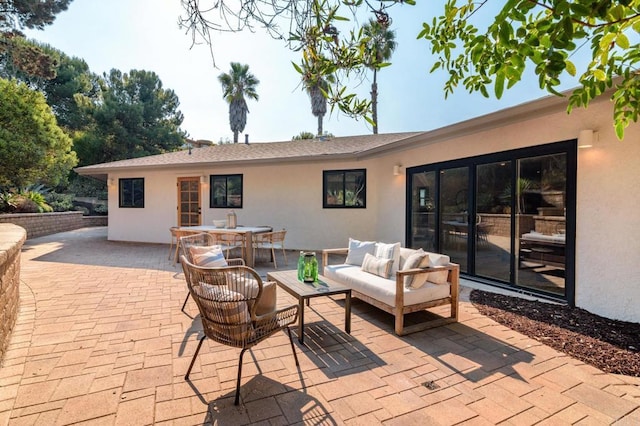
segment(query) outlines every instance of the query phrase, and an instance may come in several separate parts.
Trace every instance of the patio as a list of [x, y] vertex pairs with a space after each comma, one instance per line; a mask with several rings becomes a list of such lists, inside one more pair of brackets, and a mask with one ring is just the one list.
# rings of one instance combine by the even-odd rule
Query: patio
[[[188, 383], [183, 377], [197, 344], [201, 324], [179, 311], [187, 290], [180, 266], [167, 259], [168, 245], [107, 242], [105, 228], [87, 228], [28, 240], [23, 249], [21, 275], [21, 310], [0, 375], [0, 425], [47, 424], [194, 424], [367, 424], [405, 425], [498, 424], [640, 424], [640, 378], [606, 374], [481, 316], [468, 301], [469, 288], [462, 279], [461, 322], [400, 338], [393, 333], [393, 317], [355, 299], [352, 308], [351, 336], [344, 333], [343, 299], [317, 298], [306, 311], [305, 346], [295, 341], [301, 368], [297, 370], [285, 332], [260, 344], [245, 357], [240, 407], [233, 406], [238, 350], [205, 341]], [[278, 304], [294, 304], [293, 298], [278, 289]], [[259, 264], [256, 269], [265, 277], [270, 264]], [[194, 317], [198, 310], [191, 300], [186, 309]], [[295, 256], [289, 258], [289, 267], [294, 268]]]

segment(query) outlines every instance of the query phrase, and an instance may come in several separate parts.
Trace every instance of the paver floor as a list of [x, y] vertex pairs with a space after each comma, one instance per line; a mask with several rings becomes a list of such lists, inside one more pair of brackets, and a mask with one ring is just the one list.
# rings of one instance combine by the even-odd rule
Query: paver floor
[[[179, 311], [187, 291], [180, 266], [167, 259], [169, 246], [106, 241], [106, 228], [89, 228], [28, 240], [22, 253], [20, 314], [0, 371], [0, 425], [190, 425], [293, 424], [352, 425], [450, 425], [605, 424], [640, 425], [640, 379], [606, 374], [483, 317], [468, 301], [468, 287], [463, 290], [460, 323], [402, 337], [393, 334], [393, 317], [354, 299], [351, 336], [344, 333], [344, 302], [340, 297], [315, 299], [306, 312], [305, 346], [295, 341], [301, 367], [296, 368], [286, 333], [276, 335], [248, 352], [244, 363], [240, 406], [233, 406], [238, 350], [205, 341], [188, 382], [183, 377], [202, 333], [194, 302], [187, 304], [188, 316]], [[294, 304], [293, 298], [279, 290], [278, 305]], [[257, 269], [264, 276], [271, 264], [261, 264]]]

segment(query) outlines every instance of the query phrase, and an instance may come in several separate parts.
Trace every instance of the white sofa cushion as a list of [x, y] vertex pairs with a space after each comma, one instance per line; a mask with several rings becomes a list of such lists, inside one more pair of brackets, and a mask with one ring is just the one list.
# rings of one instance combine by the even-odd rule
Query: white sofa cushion
[[[422, 266], [436, 267], [449, 265], [450, 261], [450, 257], [446, 255], [435, 253], [427, 252], [427, 256], [429, 260], [428, 265], [424, 265], [424, 261]], [[443, 271], [431, 272], [428, 276], [427, 281], [437, 284], [443, 284], [447, 283], [448, 277], [448, 270], [441, 270]]]
[[390, 272], [393, 276], [399, 269], [399, 264], [401, 243], [399, 242], [390, 244], [379, 242], [376, 243], [375, 255], [377, 258], [390, 259], [393, 261]]
[[[364, 271], [358, 266], [343, 264], [337, 265], [326, 265], [323, 271], [323, 275], [327, 277], [338, 281], [350, 287], [354, 290], [373, 298], [381, 302], [391, 306], [395, 306], [395, 296], [396, 284], [395, 279], [386, 279], [369, 273]], [[449, 297], [450, 293], [450, 284], [444, 285], [439, 285], [428, 282], [419, 289], [408, 288], [404, 288], [404, 305], [407, 306], [444, 298]]]
[[365, 255], [368, 253], [373, 255], [375, 252], [375, 242], [371, 241], [361, 241], [351, 238], [350, 237], [347, 257], [345, 263], [350, 265], [361, 266], [364, 260]]
[[390, 275], [393, 262], [393, 259], [381, 258], [377, 257], [367, 253], [365, 256], [361, 269], [366, 272], [368, 272], [388, 279]]

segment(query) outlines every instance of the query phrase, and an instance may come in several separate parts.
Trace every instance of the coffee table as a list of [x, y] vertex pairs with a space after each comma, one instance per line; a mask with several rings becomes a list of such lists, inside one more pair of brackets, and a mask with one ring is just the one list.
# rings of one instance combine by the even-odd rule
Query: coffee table
[[297, 298], [299, 306], [298, 335], [298, 340], [302, 345], [304, 342], [304, 303], [306, 300], [308, 306], [311, 298], [341, 294], [346, 294], [345, 307], [345, 332], [350, 334], [351, 328], [351, 288], [345, 286], [335, 281], [320, 275], [317, 282], [313, 283], [302, 282], [297, 279], [297, 270], [286, 270], [284, 271], [269, 272], [267, 275], [267, 280], [276, 282], [278, 286], [285, 290], [289, 294]]

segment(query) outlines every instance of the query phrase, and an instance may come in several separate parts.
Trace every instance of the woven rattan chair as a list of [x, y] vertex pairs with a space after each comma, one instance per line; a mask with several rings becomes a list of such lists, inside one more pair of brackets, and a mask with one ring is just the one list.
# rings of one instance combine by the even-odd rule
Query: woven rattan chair
[[191, 295], [198, 306], [204, 332], [185, 375], [187, 381], [205, 337], [222, 344], [240, 349], [235, 399], [235, 405], [239, 404], [242, 363], [244, 352], [281, 330], [287, 330], [296, 365], [299, 364], [289, 326], [297, 321], [298, 305], [293, 305], [282, 309], [265, 312], [261, 302], [263, 291], [263, 281], [255, 270], [246, 266], [231, 266], [218, 268], [200, 267], [192, 264], [183, 256], [181, 262]]
[[252, 246], [254, 251], [254, 258], [258, 258], [255, 256], [258, 254], [260, 249], [270, 251], [272, 261], [273, 259], [274, 266], [277, 270], [277, 263], [275, 254], [276, 250], [282, 250], [283, 258], [284, 256], [285, 265], [288, 265], [284, 243], [287, 230], [284, 230], [262, 233], [253, 234], [253, 242]]
[[[192, 247], [210, 247], [218, 245], [215, 237], [208, 233], [200, 233], [180, 237], [180, 244], [182, 255], [191, 263], [198, 263], [194, 261]], [[225, 259], [228, 265], [236, 266], [245, 264], [244, 260], [240, 258], [233, 258], [231, 259]], [[187, 303], [190, 295], [188, 291], [182, 306], [181, 311], [186, 314], [185, 309]]]
[[244, 234], [235, 232], [227, 232], [223, 233], [217, 234], [216, 239], [216, 243], [220, 245], [223, 250], [226, 251], [226, 257], [229, 258], [232, 251], [236, 249], [240, 250], [242, 259], [247, 257], [244, 251], [245, 244], [244, 243]]

